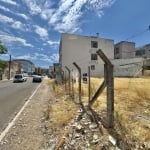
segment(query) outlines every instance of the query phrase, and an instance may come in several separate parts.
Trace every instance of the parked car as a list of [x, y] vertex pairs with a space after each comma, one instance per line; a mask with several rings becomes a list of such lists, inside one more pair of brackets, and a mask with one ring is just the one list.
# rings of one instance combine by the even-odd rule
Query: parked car
[[41, 82], [42, 80], [42, 76], [38, 75], [34, 75], [32, 81], [33, 82]]
[[27, 80], [26, 76], [25, 78], [23, 74], [16, 74], [14, 77], [13, 82], [23, 82], [27, 81]]

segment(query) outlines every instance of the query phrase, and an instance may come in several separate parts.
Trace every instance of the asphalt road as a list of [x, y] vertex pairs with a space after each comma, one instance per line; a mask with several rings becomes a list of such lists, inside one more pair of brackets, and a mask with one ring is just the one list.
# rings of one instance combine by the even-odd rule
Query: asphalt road
[[32, 78], [27, 78], [29, 79], [25, 82], [19, 83], [13, 83], [13, 81], [0, 81], [0, 132], [7, 126], [10, 121], [11, 120], [12, 120], [15, 115], [21, 108], [24, 104], [27, 99], [28, 101], [28, 99], [34, 91], [39, 84], [40, 83], [32, 83]]

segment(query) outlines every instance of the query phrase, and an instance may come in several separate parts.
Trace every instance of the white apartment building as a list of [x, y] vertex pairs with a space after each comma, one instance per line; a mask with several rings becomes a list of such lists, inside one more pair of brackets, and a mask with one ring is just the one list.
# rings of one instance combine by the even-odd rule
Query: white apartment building
[[98, 76], [103, 76], [104, 71], [103, 68], [103, 64], [104, 64], [100, 57], [97, 55], [96, 51], [99, 49], [101, 49], [107, 57], [111, 60], [115, 59], [114, 58], [114, 41], [110, 39], [106, 39], [96, 36], [84, 36], [72, 34], [64, 33], [61, 36], [61, 38], [59, 52], [60, 57], [58, 58], [60, 59], [59, 62], [61, 65], [63, 71], [66, 71], [65, 66], [69, 68], [73, 73], [73, 75], [76, 75], [77, 74], [77, 70], [73, 64], [74, 61], [81, 69], [82, 74], [88, 73], [88, 69], [89, 65], [91, 69], [91, 76], [95, 76], [100, 77]]

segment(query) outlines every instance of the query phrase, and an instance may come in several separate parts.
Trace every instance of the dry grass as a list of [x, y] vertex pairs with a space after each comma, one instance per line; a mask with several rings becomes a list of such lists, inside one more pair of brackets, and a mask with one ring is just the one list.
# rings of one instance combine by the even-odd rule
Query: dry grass
[[[115, 78], [114, 81], [115, 106], [115, 121], [120, 123], [121, 127], [117, 129], [120, 134], [124, 133], [125, 138], [131, 140], [135, 139], [140, 141], [142, 142], [146, 141], [150, 141], [150, 134], [148, 134], [150, 130], [150, 78]], [[77, 106], [70, 100], [64, 100], [61, 98], [50, 110], [50, 118], [53, 119], [53, 126], [57, 127], [58, 126], [63, 126], [75, 115], [77, 108]], [[106, 115], [106, 90], [103, 91], [103, 92], [96, 101], [93, 106], [94, 109], [102, 115]], [[103, 80], [102, 78], [92, 78], [91, 81], [91, 95], [93, 95]], [[87, 100], [88, 103], [88, 84], [83, 84], [82, 82], [82, 99]], [[59, 95], [59, 99], [61, 95], [65, 95], [64, 87], [55, 85], [54, 87], [55, 95]], [[77, 81], [74, 85], [74, 89], [75, 95], [78, 95], [78, 85]]]
[[[150, 131], [150, 84], [150, 78], [115, 78], [114, 81], [114, 85], [115, 105], [115, 120], [120, 123], [121, 127], [120, 131], [121, 130], [124, 130], [126, 138], [131, 139], [129, 140], [136, 139], [140, 141], [150, 141], [150, 134], [146, 134]], [[96, 111], [101, 113], [101, 115], [105, 115], [102, 117], [106, 117], [106, 107], [107, 109], [106, 102], [106, 88], [96, 101], [93, 106], [93, 107]], [[102, 78], [92, 78], [91, 81], [91, 95], [93, 95], [103, 80]], [[88, 85], [86, 84], [82, 84], [82, 97], [86, 98], [88, 101]], [[75, 91], [77, 91], [78, 87], [78, 86], [77, 82], [75, 86]]]
[[49, 118], [48, 119], [50, 122], [50, 128], [54, 129], [61, 128], [63, 129], [61, 130], [56, 130], [56, 132], [52, 134], [59, 134], [61, 135], [65, 133], [66, 131], [66, 130], [62, 128], [74, 117], [77, 111], [78, 107], [74, 102], [65, 95], [65, 90], [63, 85], [59, 85], [55, 83], [55, 80], [51, 80], [47, 83], [50, 84], [53, 90], [53, 93], [56, 99], [54, 103], [51, 103], [46, 112], [45, 113], [45, 118]]
[[53, 123], [52, 126], [55, 127], [61, 127], [66, 125], [74, 116], [77, 111], [75, 110], [77, 110], [77, 106], [72, 102], [68, 99], [69, 100], [61, 100], [52, 106], [50, 112], [50, 117], [52, 121], [53, 119]]
[[[150, 134], [146, 134], [150, 131], [150, 78], [115, 78], [114, 83], [115, 104], [115, 120], [120, 122], [126, 133], [126, 136], [130, 139], [137, 139], [140, 141], [150, 141]], [[107, 113], [106, 112], [106, 90], [104, 90], [104, 91], [94, 104], [93, 107], [96, 111], [100, 111], [102, 115]], [[96, 89], [99, 86], [102, 80], [103, 79], [92, 79], [92, 84], [95, 86], [94, 91], [96, 91]], [[87, 93], [84, 92], [85, 96]]]

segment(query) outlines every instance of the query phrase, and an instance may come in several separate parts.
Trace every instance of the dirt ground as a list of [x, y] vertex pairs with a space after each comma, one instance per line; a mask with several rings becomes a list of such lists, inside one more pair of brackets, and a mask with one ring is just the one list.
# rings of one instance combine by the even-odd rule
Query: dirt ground
[[38, 150], [43, 148], [41, 147], [44, 147], [45, 140], [44, 131], [45, 133], [44, 126], [44, 112], [47, 108], [49, 101], [51, 97], [50, 88], [47, 84], [47, 82], [45, 79], [36, 93], [32, 98], [14, 125], [6, 135], [2, 141], [0, 143], [0, 150]]
[[[112, 130], [108, 130], [109, 134], [113, 135], [117, 141], [117, 145], [122, 149], [125, 150], [129, 149], [134, 150], [150, 150], [150, 133], [149, 135], [150, 129], [150, 95], [149, 91], [150, 87], [150, 78], [146, 77], [142, 77], [140, 78], [114, 78], [114, 101], [115, 99], [114, 105], [115, 109], [114, 114], [114, 127]], [[58, 110], [56, 111], [50, 111], [51, 118], [49, 119], [55, 118], [56, 121], [51, 121], [51, 125], [53, 123], [58, 126], [58, 124], [65, 124], [67, 119], [63, 119], [58, 116], [64, 116], [61, 114], [66, 114], [64, 118], [65, 118], [72, 114], [69, 108], [69, 104], [67, 101], [67, 108], [65, 107], [66, 101], [62, 102], [62, 96], [66, 95], [64, 89], [66, 87], [53, 85], [53, 88], [57, 97], [61, 97], [61, 100], [57, 104], [52, 106], [52, 110]], [[106, 88], [95, 102], [92, 108], [96, 111], [101, 118], [106, 118], [106, 109], [107, 105], [106, 100]], [[94, 94], [102, 82], [103, 78], [93, 78], [91, 84], [91, 96]], [[85, 105], [88, 103], [88, 84], [82, 84], [82, 90], [81, 92], [82, 96], [82, 100]], [[95, 144], [99, 147], [107, 149], [110, 148], [110, 145], [105, 144], [103, 140], [101, 141], [102, 135], [97, 139], [103, 143], [101, 147], [99, 143]], [[74, 101], [78, 100], [78, 82], [76, 82], [74, 86], [74, 97], [75, 97]], [[105, 141], [107, 141], [109, 135], [106, 135]], [[80, 138], [80, 144], [83, 144], [82, 138]], [[84, 137], [87, 141], [88, 144], [88, 139]], [[90, 132], [86, 134], [91, 134]], [[84, 128], [83, 126], [84, 130], [87, 130]], [[61, 109], [66, 108], [63, 110]], [[87, 120], [86, 118], [83, 119]], [[71, 149], [66, 149], [69, 150]], [[96, 149], [91, 149], [94, 150]]]
[[[109, 135], [105, 129], [101, 125], [99, 126], [103, 131], [104, 136], [99, 135], [99, 131], [97, 127], [90, 122], [85, 115], [78, 123], [76, 119], [80, 113], [79, 110], [79, 106], [74, 103], [71, 99], [66, 98], [66, 94], [63, 86], [58, 86], [50, 82], [48, 85], [49, 80], [44, 80], [36, 93], [32, 98], [14, 125], [6, 135], [0, 143], [0, 150], [85, 150], [83, 149], [92, 150], [117, 150], [115, 149], [122, 150], [114, 145], [109, 141]], [[149, 135], [150, 128], [149, 124], [150, 104], [150, 93], [149, 95], [150, 82], [149, 78], [147, 79], [140, 78], [134, 79], [127, 79], [116, 78], [115, 81], [115, 122], [115, 126], [116, 132], [113, 131], [115, 137], [116, 133], [116, 139], [120, 140], [119, 143], [122, 147], [123, 144], [123, 150], [145, 150], [149, 150], [150, 146], [150, 133]], [[98, 113], [102, 115], [105, 114], [106, 108], [106, 91], [104, 91], [94, 104], [93, 109]], [[101, 82], [101, 79], [94, 79], [93, 81], [91, 94], [93, 94]], [[88, 100], [87, 95], [87, 84], [81, 87], [86, 89], [82, 91], [82, 98]], [[128, 147], [124, 146], [128, 144]]]

